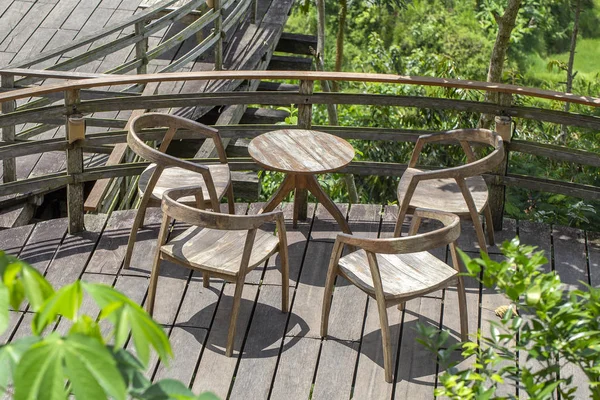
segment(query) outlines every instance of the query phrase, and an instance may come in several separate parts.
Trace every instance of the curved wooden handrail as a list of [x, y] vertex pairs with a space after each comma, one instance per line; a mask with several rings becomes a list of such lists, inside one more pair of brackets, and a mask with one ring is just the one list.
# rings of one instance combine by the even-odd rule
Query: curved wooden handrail
[[[518, 86], [465, 80], [358, 73], [344, 73], [301, 71], [206, 71], [198, 72], [105, 76], [93, 76], [53, 85], [33, 87], [0, 93], [0, 103], [26, 98], [48, 95], [55, 98], [64, 93], [67, 103], [13, 111], [0, 115], [0, 128], [34, 121], [55, 125], [64, 119], [64, 115], [93, 113], [102, 111], [138, 109], [159, 109], [177, 107], [252, 104], [278, 105], [347, 104], [395, 107], [432, 108], [454, 112], [482, 113], [507, 118], [514, 117], [600, 130], [600, 117], [554, 110], [549, 108], [536, 108], [476, 101], [414, 96], [397, 96], [368, 93], [305, 93], [301, 91], [194, 93], [121, 97], [117, 91], [114, 98], [81, 100], [80, 91], [98, 87], [181, 81], [222, 80], [296, 80], [303, 84], [324, 80], [390, 84], [404, 84], [498, 92], [510, 95], [522, 95], [595, 107], [600, 107], [600, 98]], [[0, 185], [0, 195], [12, 195], [10, 199], [0, 200], [0, 205], [6, 205], [8, 201], [54, 190], [65, 185], [80, 185], [91, 180], [128, 176], [139, 174], [142, 164], [98, 167], [87, 167], [83, 170], [67, 169], [67, 173], [57, 173]], [[564, 194], [591, 200], [600, 200], [600, 187], [508, 173], [505, 169], [487, 177], [493, 188], [512, 186]], [[513, 147], [510, 142], [511, 133], [505, 129], [500, 135], [506, 136], [505, 149], [593, 167], [600, 166], [600, 153], [515, 140]], [[317, 129], [349, 139], [367, 140], [416, 141], [420, 135], [436, 133], [417, 129], [328, 126]], [[0, 144], [0, 160], [9, 160], [29, 154], [70, 148], [69, 141], [55, 139], [38, 141]], [[341, 172], [363, 175], [401, 176], [407, 165], [372, 161], [359, 161], [352, 163]], [[96, 147], [126, 142], [126, 130], [113, 132], [91, 133], [76, 139], [75, 148], [92, 150]], [[249, 125], [245, 126], [219, 126], [222, 136], [229, 138], [250, 138], [266, 131], [280, 128], [273, 125]], [[257, 166], [248, 159], [238, 159], [230, 164], [233, 170], [256, 170]], [[140, 140], [153, 140], [164, 134], [160, 128], [140, 131]], [[0, 70], [0, 75], [15, 76], [28, 75], [27, 70]], [[175, 135], [178, 139], [190, 137], [189, 129], [183, 129]], [[125, 127], [125, 120], [109, 125], [115, 128]], [[71, 165], [79, 165], [79, 158], [73, 158]], [[310, 125], [310, 114], [303, 120]], [[87, 120], [93, 126], [93, 118]]]
[[[208, 72], [193, 72], [129, 75], [125, 75], [79, 80], [57, 84], [16, 90], [0, 94], [0, 103], [8, 101], [31, 97], [38, 97], [42, 95], [51, 93], [105, 86], [161, 82], [207, 80], [244, 79], [252, 80], [257, 79], [290, 80], [367, 82], [374, 83], [405, 84], [488, 91], [522, 95], [535, 97], [558, 101], [575, 103], [595, 107], [600, 107], [600, 98], [520, 86], [469, 80], [464, 80], [417, 76], [409, 76], [382, 74], [305, 71], [210, 71]], [[5, 71], [0, 70], [0, 75]]]

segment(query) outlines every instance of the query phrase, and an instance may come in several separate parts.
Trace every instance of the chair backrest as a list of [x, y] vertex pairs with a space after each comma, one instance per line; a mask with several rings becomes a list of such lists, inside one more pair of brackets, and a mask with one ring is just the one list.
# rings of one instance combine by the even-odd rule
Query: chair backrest
[[361, 238], [346, 234], [338, 234], [338, 238], [346, 244], [359, 247], [368, 252], [384, 254], [400, 254], [415, 253], [429, 250], [450, 244], [456, 241], [460, 235], [460, 218], [455, 214], [433, 210], [420, 209], [416, 209], [412, 218], [423, 218], [434, 219], [442, 222], [443, 227], [435, 230], [411, 236], [379, 239], [371, 239]]
[[[227, 159], [224, 147], [220, 136], [217, 130], [213, 128], [197, 122], [175, 115], [160, 113], [146, 113], [139, 116], [132, 121], [129, 128], [127, 142], [131, 149], [137, 154], [147, 160], [155, 163], [158, 165], [169, 165], [174, 157], [164, 154], [175, 135], [178, 129], [186, 129], [213, 140], [219, 159], [223, 163], [227, 163]], [[155, 149], [145, 143], [139, 136], [142, 129], [149, 128], [158, 128], [160, 127], [166, 127], [167, 129], [159, 148]]]
[[[283, 213], [280, 211], [264, 213], [256, 215], [234, 215], [208, 211], [201, 209], [204, 204], [201, 187], [189, 187], [173, 189], [164, 192], [161, 208], [165, 214], [174, 219], [196, 226], [222, 230], [253, 230], [268, 222], [276, 222], [279, 224], [283, 224]], [[180, 197], [195, 196], [198, 208], [188, 206], [177, 201]]]
[[[437, 175], [442, 171], [447, 172], [448, 177], [462, 177], [464, 178], [483, 174], [492, 170], [501, 163], [504, 157], [504, 146], [502, 137], [495, 132], [487, 129], [476, 129], [458, 129], [440, 133], [420, 136], [417, 141], [408, 166], [412, 168], [416, 166], [419, 156], [424, 145], [429, 143], [458, 141], [467, 157], [467, 164], [441, 170], [431, 171]], [[493, 151], [481, 159], [477, 159], [471, 147], [470, 143], [479, 143], [493, 147]]]

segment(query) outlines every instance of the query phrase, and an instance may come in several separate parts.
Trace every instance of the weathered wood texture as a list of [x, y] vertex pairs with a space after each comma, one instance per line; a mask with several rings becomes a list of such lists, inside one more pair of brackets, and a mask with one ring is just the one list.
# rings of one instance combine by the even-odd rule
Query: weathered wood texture
[[306, 219], [306, 192], [309, 191], [334, 217], [344, 232], [351, 233], [345, 220], [331, 200], [323, 190], [316, 179], [315, 174], [335, 171], [349, 164], [354, 156], [354, 149], [349, 143], [335, 136], [321, 132], [301, 129], [285, 129], [266, 133], [255, 138], [250, 143], [248, 149], [250, 155], [257, 163], [268, 169], [287, 173], [285, 179], [263, 208], [266, 212], [272, 210], [292, 191], [295, 191], [294, 202], [294, 224], [299, 219]]
[[[233, 357], [225, 357], [225, 350], [235, 286], [213, 276], [205, 289], [201, 274], [191, 274], [184, 268], [165, 261], [159, 278], [155, 316], [164, 325], [173, 346], [175, 358], [168, 366], [160, 365], [154, 357], [147, 376], [156, 379], [169, 377], [181, 380], [198, 392], [211, 389], [222, 398], [307, 399], [312, 391], [314, 398], [365, 398], [382, 399], [433, 398], [433, 390], [439, 375], [434, 356], [416, 342], [414, 328], [417, 321], [450, 329], [453, 342], [460, 331], [455, 287], [407, 302], [404, 310], [387, 309], [396, 378], [392, 384], [384, 381], [380, 324], [376, 302], [342, 278], [336, 282], [331, 311], [330, 338], [324, 341], [319, 338], [320, 315], [328, 260], [339, 229], [325, 209], [309, 204], [309, 219], [292, 228], [293, 206], [287, 203], [283, 207], [287, 231], [290, 266], [290, 314], [281, 313], [281, 259], [276, 255], [248, 275], [241, 297]], [[87, 232], [68, 236], [66, 219], [52, 220], [0, 232], [0, 247], [31, 263], [58, 287], [79, 278], [114, 286], [141, 304], [145, 302], [151, 263], [156, 245], [161, 214], [158, 209], [149, 209], [136, 246], [131, 269], [122, 269], [127, 237], [135, 211], [118, 211], [109, 216], [99, 215], [86, 220]], [[505, 220], [498, 239], [509, 239], [518, 233], [523, 243], [541, 246], [566, 284], [579, 288], [579, 279], [598, 285], [598, 237], [596, 233], [523, 221]], [[380, 205], [339, 206], [355, 235], [365, 238], [391, 237], [398, 211], [396, 206], [386, 206], [384, 214]], [[495, 307], [504, 303], [504, 299], [472, 282], [466, 282], [470, 332], [487, 329]], [[16, 339], [28, 334], [32, 316], [24, 310], [11, 311], [9, 328], [1, 340]], [[474, 231], [470, 222], [463, 222], [460, 246], [469, 252], [478, 251]], [[263, 204], [236, 204], [236, 215], [255, 214]], [[585, 399], [585, 382], [577, 375], [580, 390], [576, 399]], [[451, 256], [443, 249], [433, 253], [444, 261]], [[172, 237], [182, 234], [188, 227], [176, 225]], [[93, 315], [97, 311], [90, 302], [84, 308]], [[64, 332], [69, 324], [58, 323], [57, 332]], [[563, 373], [577, 373], [568, 364]], [[263, 228], [273, 233], [275, 227], [271, 223]], [[499, 257], [497, 248], [490, 248], [493, 257]]]

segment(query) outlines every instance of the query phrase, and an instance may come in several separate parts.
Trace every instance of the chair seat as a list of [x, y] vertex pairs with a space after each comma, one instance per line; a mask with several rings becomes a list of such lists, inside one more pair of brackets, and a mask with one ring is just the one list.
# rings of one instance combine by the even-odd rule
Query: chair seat
[[[189, 264], [198, 269], [236, 276], [240, 268], [246, 235], [248, 231], [244, 230], [236, 231], [208, 229], [210, 228], [191, 227], [161, 247], [162, 252], [184, 263]], [[257, 230], [248, 268], [252, 269], [270, 256], [277, 250], [279, 241], [277, 237], [272, 234], [261, 230]]]
[[[458, 272], [454, 269], [428, 252], [419, 252], [407, 254], [376, 254], [381, 276], [385, 299], [413, 298], [440, 289], [457, 276]], [[362, 250], [358, 250], [343, 257], [339, 261], [339, 267], [344, 276], [357, 286], [370, 295], [375, 297], [375, 291], [366, 252]]]
[[[459, 215], [469, 215], [469, 211], [461, 191], [453, 178], [446, 178], [444, 179], [438, 179], [424, 180], [419, 182], [413, 195], [410, 202], [410, 207], [415, 208], [425, 208], [445, 211]], [[478, 214], [486, 206], [488, 199], [488, 189], [484, 179], [480, 176], [473, 176], [465, 179], [474, 201]], [[425, 170], [413, 168], [407, 168], [400, 180], [397, 193], [400, 201], [404, 198], [408, 186], [411, 180], [412, 176]]]
[[[171, 167], [165, 169], [162, 173], [152, 193], [152, 199], [160, 201], [164, 192], [169, 189], [191, 186], [201, 186], [203, 189], [203, 195], [206, 203], [210, 201], [210, 197], [202, 176], [198, 173], [177, 167]], [[228, 164], [216, 164], [207, 166], [211, 174], [218, 199], [221, 199], [226, 191], [230, 181], [230, 173]], [[137, 187], [142, 197], [148, 185], [148, 181], [156, 168], [156, 164], [150, 164], [142, 173]], [[192, 195], [178, 200], [185, 204], [195, 204], [195, 199]]]

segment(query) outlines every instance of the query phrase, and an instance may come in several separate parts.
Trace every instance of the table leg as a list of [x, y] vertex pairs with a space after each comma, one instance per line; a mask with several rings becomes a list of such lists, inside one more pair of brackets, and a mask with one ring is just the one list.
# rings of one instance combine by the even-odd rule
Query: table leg
[[303, 178], [299, 174], [296, 181], [296, 187], [294, 197], [293, 224], [293, 228], [297, 228], [297, 220], [306, 220], [307, 218], [308, 196], [308, 192], [301, 183]]
[[319, 184], [314, 175], [304, 175], [303, 178], [305, 187], [316, 197], [320, 204], [324, 206], [334, 218], [337, 222], [344, 233], [352, 234], [352, 233], [346, 220], [343, 215], [337, 207], [333, 202], [326, 194], [322, 189]]
[[277, 190], [271, 197], [259, 212], [260, 213], [273, 211], [278, 205], [282, 202], [286, 195], [294, 189], [296, 185], [296, 180], [294, 174], [287, 174], [284, 179], [281, 185]]

